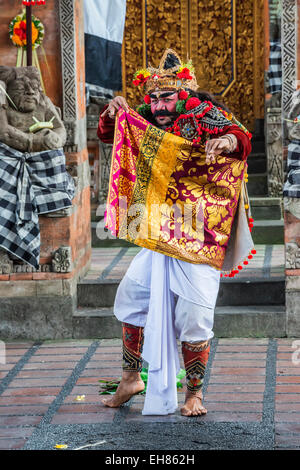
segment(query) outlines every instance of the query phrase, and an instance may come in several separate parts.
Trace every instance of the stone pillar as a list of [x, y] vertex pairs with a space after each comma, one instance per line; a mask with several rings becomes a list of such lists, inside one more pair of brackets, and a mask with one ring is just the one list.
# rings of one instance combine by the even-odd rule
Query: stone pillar
[[109, 99], [95, 97], [91, 97], [90, 101], [91, 101], [87, 108], [87, 142], [90, 159], [91, 175], [93, 172], [93, 184], [91, 188], [93, 192], [91, 200], [92, 202], [92, 220], [95, 219], [97, 209], [99, 204], [105, 204], [107, 199], [109, 183], [110, 169], [111, 164], [112, 144], [106, 144], [100, 141], [97, 135], [97, 131], [99, 122], [99, 116], [103, 108], [109, 101]]
[[265, 53], [266, 65], [266, 76], [265, 87], [266, 91], [265, 112], [265, 126], [266, 146], [267, 164], [268, 186], [268, 195], [271, 197], [281, 197], [284, 179], [283, 162], [282, 122], [281, 93], [282, 85], [279, 75], [281, 68], [279, 61], [281, 54], [281, 17], [280, 4], [281, 0], [265, 0], [265, 22], [266, 26], [265, 31], [266, 55]]
[[[285, 196], [284, 202], [285, 239], [286, 267], [286, 324], [287, 336], [296, 337], [300, 336], [300, 199], [297, 197], [291, 197]], [[284, 119], [293, 119], [297, 113], [295, 99], [297, 87], [297, 83], [299, 83], [299, 74], [297, 70], [297, 66], [300, 62], [299, 45], [297, 51], [297, 30], [299, 26], [299, 12], [300, 6], [296, 0], [282, 0], [282, 55], [283, 77], [282, 102], [282, 114]], [[286, 154], [291, 140], [300, 139], [300, 126], [288, 122], [283, 120], [283, 127], [284, 153]]]
[[[90, 205], [90, 178], [86, 138], [85, 82], [84, 53], [83, 0], [47, 0], [46, 6], [33, 8], [33, 14], [40, 18], [45, 27], [44, 49], [46, 54], [45, 59], [42, 50], [38, 51], [46, 92], [53, 102], [62, 109], [62, 115], [68, 135], [65, 151], [67, 169], [76, 181], [76, 193], [71, 207], [66, 210], [39, 216], [41, 241], [39, 269], [35, 272], [28, 272], [28, 266], [20, 266], [13, 272], [0, 275], [0, 339], [6, 338], [47, 339], [72, 337], [72, 327], [73, 314], [77, 307], [77, 281], [84, 276], [90, 265], [91, 249]], [[1, 62], [5, 65], [16, 65], [16, 49], [10, 42], [8, 36], [8, 23], [22, 8], [21, 2], [17, 0], [10, 1], [0, 0], [0, 44]]]
[[268, 184], [268, 196], [273, 197], [282, 197], [283, 181], [283, 160], [282, 137], [282, 115], [281, 108], [271, 107], [266, 107], [266, 134], [267, 162]]

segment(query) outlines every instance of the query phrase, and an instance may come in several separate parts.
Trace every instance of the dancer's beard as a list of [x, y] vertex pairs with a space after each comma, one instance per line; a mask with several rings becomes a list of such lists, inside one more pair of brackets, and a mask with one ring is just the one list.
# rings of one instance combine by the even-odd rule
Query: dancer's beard
[[[157, 127], [158, 127], [161, 129], [165, 129], [172, 126], [177, 116], [177, 113], [171, 112], [167, 110], [158, 110], [160, 111], [156, 111], [153, 115], [153, 119]], [[171, 119], [166, 122], [159, 122], [159, 120], [157, 120], [157, 117], [171, 117], [169, 118]]]

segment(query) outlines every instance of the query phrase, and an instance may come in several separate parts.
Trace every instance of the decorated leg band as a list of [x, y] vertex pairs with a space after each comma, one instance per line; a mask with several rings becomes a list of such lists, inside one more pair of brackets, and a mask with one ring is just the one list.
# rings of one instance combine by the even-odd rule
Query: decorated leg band
[[122, 323], [123, 339], [123, 370], [128, 371], [136, 371], [140, 372], [142, 369], [142, 359], [141, 355], [142, 351], [144, 337], [143, 332], [144, 328], [128, 324], [129, 323]]
[[205, 371], [209, 355], [210, 349], [210, 340], [197, 343], [182, 342], [182, 351], [184, 363], [185, 364], [187, 389], [191, 392], [197, 392], [202, 388]]

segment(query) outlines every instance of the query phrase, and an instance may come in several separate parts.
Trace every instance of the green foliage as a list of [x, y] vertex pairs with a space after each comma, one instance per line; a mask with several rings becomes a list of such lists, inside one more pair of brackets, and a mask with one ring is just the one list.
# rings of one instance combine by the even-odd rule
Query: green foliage
[[[117, 379], [114, 381], [110, 381], [102, 379], [98, 380], [102, 385], [100, 390], [99, 393], [100, 395], [113, 394], [115, 393], [117, 388], [120, 383], [121, 379]], [[147, 384], [148, 380], [148, 370], [147, 368], [143, 368], [140, 374], [142, 379], [145, 384], [145, 388], [142, 392], [138, 393], [142, 395], [146, 393]], [[183, 387], [183, 385], [181, 381], [185, 376], [186, 374], [185, 370], [181, 369], [180, 370], [176, 378], [177, 380], [176, 384], [178, 389]]]

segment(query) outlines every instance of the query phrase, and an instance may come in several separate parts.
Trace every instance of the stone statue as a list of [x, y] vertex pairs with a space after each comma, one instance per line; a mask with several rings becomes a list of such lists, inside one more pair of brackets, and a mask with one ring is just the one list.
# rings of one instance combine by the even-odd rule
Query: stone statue
[[12, 67], [0, 66], [0, 201], [6, 210], [2, 212], [0, 223], [0, 274], [7, 274], [15, 268], [12, 264], [25, 263], [27, 269], [39, 270], [40, 244], [39, 215], [64, 211], [72, 207], [72, 202], [75, 192], [74, 180], [65, 169], [65, 157], [63, 149], [66, 142], [66, 131], [60, 115], [60, 111], [43, 92], [38, 70], [34, 67]]
[[0, 141], [12, 148], [25, 152], [38, 152], [46, 150], [62, 148], [66, 141], [66, 131], [60, 116], [60, 111], [43, 92], [38, 71], [36, 67], [12, 67], [0, 66], [0, 78], [2, 85], [0, 89]]

